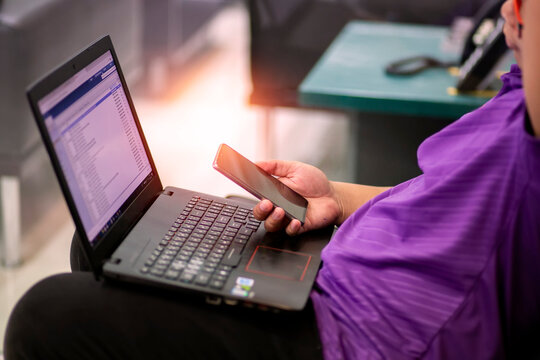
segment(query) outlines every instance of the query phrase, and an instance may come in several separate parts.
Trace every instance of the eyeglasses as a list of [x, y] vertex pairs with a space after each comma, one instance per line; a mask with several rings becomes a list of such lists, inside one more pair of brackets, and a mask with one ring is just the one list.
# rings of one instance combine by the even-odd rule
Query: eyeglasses
[[520, 26], [523, 26], [523, 22], [522, 18], [520, 14], [520, 10], [522, 5], [522, 0], [513, 0], [514, 9], [518, 22]]

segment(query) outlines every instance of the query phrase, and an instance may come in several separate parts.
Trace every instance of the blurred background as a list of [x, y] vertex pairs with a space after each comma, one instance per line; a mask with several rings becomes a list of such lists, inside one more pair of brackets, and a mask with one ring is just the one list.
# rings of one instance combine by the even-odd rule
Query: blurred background
[[221, 196], [230, 194], [249, 195], [211, 168], [212, 160], [219, 144], [227, 143], [250, 159], [280, 158], [306, 162], [322, 168], [332, 180], [349, 181], [354, 179], [348, 166], [354, 144], [350, 144], [350, 113], [301, 107], [297, 100], [298, 86], [327, 47], [347, 22], [353, 19], [424, 24], [450, 25], [456, 17], [471, 16], [486, 2], [482, 0], [412, 0], [405, 2], [397, 0], [205, 0], [0, 0], [0, 260], [0, 336], [2, 340], [9, 313], [16, 302], [28, 288], [41, 279], [57, 272], [69, 272], [69, 249], [74, 226], [58, 186], [25, 97], [25, 89], [40, 77], [103, 35], [111, 35], [134, 99], [134, 103], [163, 184], [186, 188]]

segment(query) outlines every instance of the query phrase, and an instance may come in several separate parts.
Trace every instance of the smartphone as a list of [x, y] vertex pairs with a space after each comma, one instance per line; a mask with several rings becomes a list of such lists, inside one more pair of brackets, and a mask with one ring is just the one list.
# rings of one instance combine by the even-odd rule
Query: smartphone
[[218, 171], [249, 192], [259, 199], [267, 199], [271, 201], [274, 206], [282, 208], [289, 219], [297, 219], [304, 224], [308, 201], [296, 192], [227, 145], [221, 143], [214, 160], [213, 167]]

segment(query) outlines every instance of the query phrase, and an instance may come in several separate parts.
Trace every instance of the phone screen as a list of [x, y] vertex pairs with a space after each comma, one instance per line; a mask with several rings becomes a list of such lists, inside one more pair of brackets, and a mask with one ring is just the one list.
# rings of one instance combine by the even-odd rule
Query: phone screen
[[241, 155], [226, 144], [221, 144], [216, 155], [213, 166], [217, 170], [258, 198], [270, 200], [274, 205], [283, 209], [288, 217], [298, 219], [303, 224], [305, 219], [306, 209], [308, 203], [306, 199], [291, 189], [246, 158]]

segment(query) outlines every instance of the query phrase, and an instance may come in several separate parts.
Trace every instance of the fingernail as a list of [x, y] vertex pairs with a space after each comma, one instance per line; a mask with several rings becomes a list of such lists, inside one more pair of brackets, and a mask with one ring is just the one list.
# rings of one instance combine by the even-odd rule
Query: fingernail
[[290, 228], [289, 226], [287, 233], [288, 231], [289, 236], [296, 236], [298, 232], [298, 224], [297, 226], [296, 222], [294, 222], [290, 224]]
[[260, 206], [261, 210], [265, 211], [269, 211], [273, 208], [272, 207], [271, 203], [265, 201], [263, 202], [262, 202]]

